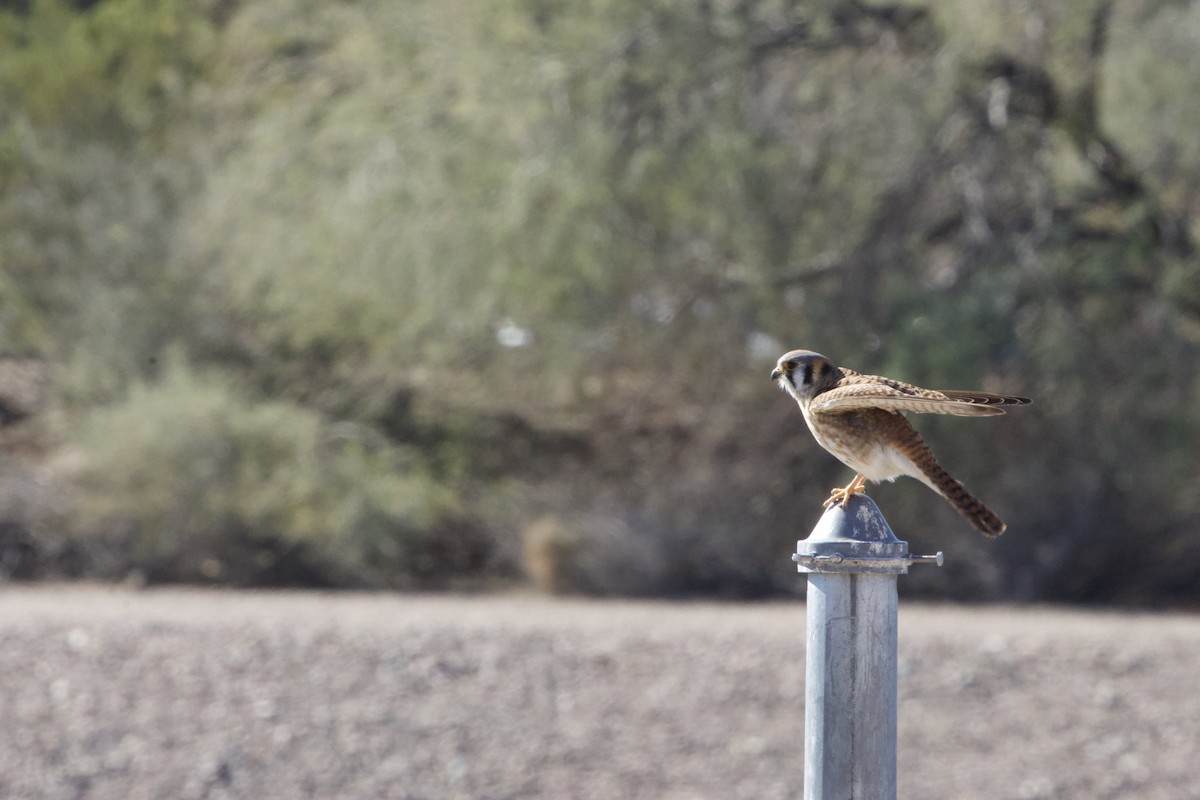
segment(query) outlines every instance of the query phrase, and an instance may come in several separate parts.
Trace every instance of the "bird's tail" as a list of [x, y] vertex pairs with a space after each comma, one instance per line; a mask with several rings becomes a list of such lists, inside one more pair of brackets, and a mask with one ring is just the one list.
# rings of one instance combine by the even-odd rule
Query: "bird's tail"
[[926, 446], [923, 453], [913, 461], [922, 474], [920, 478], [931, 488], [940, 494], [965, 518], [981, 533], [990, 538], [995, 538], [1004, 533], [1006, 526], [1002, 519], [968, 492], [963, 485], [940, 466]]

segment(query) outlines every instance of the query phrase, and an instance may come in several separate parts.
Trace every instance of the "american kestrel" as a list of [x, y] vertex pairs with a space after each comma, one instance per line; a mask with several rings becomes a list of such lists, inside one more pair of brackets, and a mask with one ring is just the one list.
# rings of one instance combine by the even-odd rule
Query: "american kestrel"
[[901, 412], [932, 413], [966, 416], [986, 416], [1006, 413], [1000, 406], [1031, 404], [1031, 399], [975, 391], [929, 390], [884, 377], [864, 375], [836, 366], [818, 353], [798, 349], [781, 356], [770, 378], [796, 400], [812, 433], [820, 445], [857, 473], [853, 481], [845, 488], [834, 489], [824, 506], [839, 502], [845, 505], [852, 494], [865, 492], [865, 481], [893, 480], [902, 474], [916, 478], [940, 494], [982, 534], [993, 538], [1005, 532], [1006, 523], [974, 497], [939, 464], [919, 433]]

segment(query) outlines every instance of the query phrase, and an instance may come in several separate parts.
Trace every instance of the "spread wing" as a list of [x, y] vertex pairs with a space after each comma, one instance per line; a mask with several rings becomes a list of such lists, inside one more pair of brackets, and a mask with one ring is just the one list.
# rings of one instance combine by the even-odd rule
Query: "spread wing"
[[933, 413], [963, 416], [984, 416], [1005, 414], [1004, 405], [1026, 405], [1032, 402], [1026, 398], [981, 392], [952, 390], [938, 391], [925, 389], [883, 377], [860, 375], [843, 368], [844, 377], [832, 388], [815, 396], [810, 405], [810, 411], [818, 413], [835, 413], [859, 409], [877, 408], [895, 412]]

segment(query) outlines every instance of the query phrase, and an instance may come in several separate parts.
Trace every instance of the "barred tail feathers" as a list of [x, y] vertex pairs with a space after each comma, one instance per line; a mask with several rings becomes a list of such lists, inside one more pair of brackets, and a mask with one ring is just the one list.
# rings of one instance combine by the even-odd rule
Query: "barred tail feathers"
[[926, 474], [931, 480], [935, 489], [965, 518], [984, 535], [990, 538], [997, 537], [1005, 532], [1006, 526], [1002, 519], [968, 492], [965, 487], [934, 462], [935, 470]]
[[993, 539], [1004, 533], [1006, 526], [1002, 519], [968, 492], [963, 485], [947, 472], [936, 460], [931, 450], [918, 437], [908, 443], [905, 454], [911, 461], [916, 470], [912, 475], [920, 480], [947, 500], [951, 506], [982, 534]]

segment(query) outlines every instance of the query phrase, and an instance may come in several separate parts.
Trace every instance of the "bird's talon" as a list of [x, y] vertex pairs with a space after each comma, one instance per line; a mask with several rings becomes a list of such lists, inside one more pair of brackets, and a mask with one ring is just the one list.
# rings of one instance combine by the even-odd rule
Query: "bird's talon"
[[830, 497], [826, 499], [823, 504], [823, 508], [828, 508], [832, 505], [839, 504], [842, 508], [846, 508], [852, 495], [857, 494], [865, 494], [865, 479], [860, 476], [856, 476], [854, 480], [846, 487], [840, 487], [832, 489]]

